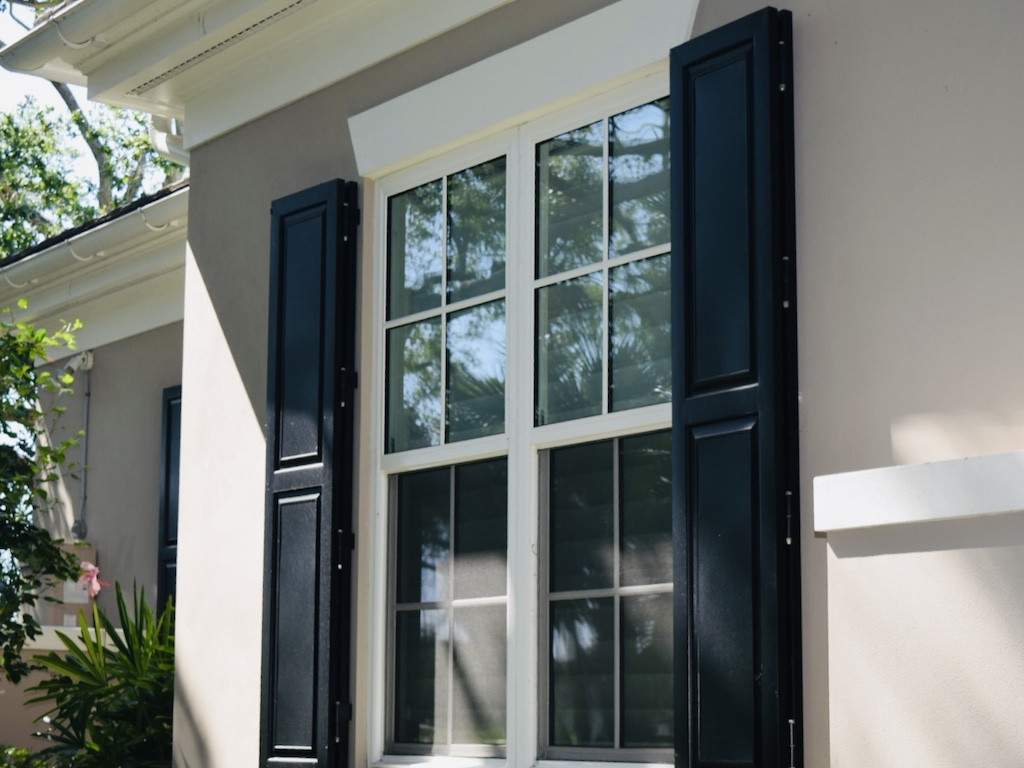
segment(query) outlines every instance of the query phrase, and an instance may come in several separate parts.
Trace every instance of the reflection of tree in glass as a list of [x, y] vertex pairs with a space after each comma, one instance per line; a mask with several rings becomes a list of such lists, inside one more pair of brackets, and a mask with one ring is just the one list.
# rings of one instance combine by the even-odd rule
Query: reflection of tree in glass
[[544, 424], [600, 413], [602, 400], [603, 274], [599, 272], [540, 289], [537, 293], [537, 424]]
[[440, 318], [433, 318], [421, 322], [395, 328], [388, 332], [388, 423], [389, 451], [397, 451], [439, 444], [441, 428], [441, 355]]
[[504, 428], [504, 395], [506, 360], [505, 301], [495, 301], [449, 315], [448, 323], [448, 441], [454, 441], [500, 433]]
[[618, 267], [610, 271], [611, 364], [610, 368], [611, 410], [621, 410], [671, 400], [670, 255], [665, 254]]
[[504, 288], [505, 284], [505, 252], [506, 244], [505, 227], [506, 205], [505, 158], [501, 157], [454, 174], [448, 180], [448, 300], [452, 302]]
[[669, 201], [669, 106], [668, 98], [627, 111], [610, 119], [609, 162], [610, 184], [609, 192], [612, 215], [610, 230], [612, 256], [670, 242]]
[[389, 198], [389, 298], [388, 317], [399, 317], [439, 306], [441, 302], [442, 239], [444, 235], [442, 215], [442, 182], [437, 180]]
[[551, 139], [537, 146], [537, 276], [551, 275], [598, 261], [603, 258], [603, 235], [604, 131], [603, 122], [597, 122]]

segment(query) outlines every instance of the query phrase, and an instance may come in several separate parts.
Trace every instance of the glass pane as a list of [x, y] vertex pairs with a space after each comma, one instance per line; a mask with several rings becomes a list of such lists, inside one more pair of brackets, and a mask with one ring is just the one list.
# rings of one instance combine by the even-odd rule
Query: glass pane
[[441, 444], [441, 318], [432, 318], [421, 322], [395, 328], [388, 331], [387, 368], [387, 451], [392, 452]]
[[453, 174], [448, 180], [448, 278], [447, 286], [449, 303], [505, 288], [506, 204], [505, 157]]
[[669, 193], [669, 100], [666, 98], [610, 117], [609, 160], [611, 220], [610, 226], [611, 254], [619, 255], [670, 242]]
[[550, 454], [549, 524], [550, 528], [550, 592], [582, 589], [605, 588], [613, 586], [613, 516], [613, 451], [611, 442], [606, 441], [552, 450]]
[[441, 306], [442, 239], [444, 235], [442, 211], [442, 182], [438, 180], [389, 198], [388, 262], [389, 280], [388, 303], [388, 318], [394, 318]]
[[621, 585], [627, 586], [673, 582], [673, 569], [671, 495], [671, 432], [661, 432], [622, 439], [620, 443]]
[[609, 371], [610, 409], [615, 411], [671, 401], [671, 381], [670, 254], [665, 254], [624, 265], [610, 270], [610, 366]]
[[447, 403], [447, 441], [451, 442], [504, 432], [505, 401], [506, 332], [505, 327], [505, 301], [499, 300], [450, 314], [447, 323], [448, 344]]
[[450, 469], [443, 468], [400, 475], [398, 479], [397, 522], [397, 603], [444, 601], [448, 594], [450, 534]]
[[466, 598], [505, 595], [507, 590], [506, 565], [507, 541], [507, 459], [501, 459], [457, 466], [455, 470], [455, 500], [454, 591], [456, 599]]
[[506, 605], [492, 605], [454, 608], [453, 684], [452, 741], [457, 744], [504, 744], [506, 740]]
[[549, 712], [551, 743], [556, 746], [614, 747], [614, 598], [557, 601], [551, 604], [550, 667], [551, 671]]
[[395, 675], [395, 742], [434, 744], [447, 742], [448, 670], [448, 619], [446, 610], [434, 609], [421, 611], [399, 611], [396, 618]]
[[673, 747], [673, 659], [672, 632], [673, 610], [671, 593], [621, 598], [622, 623], [622, 747]]
[[604, 257], [603, 230], [604, 139], [603, 120], [590, 125], [573, 130], [537, 145], [536, 171], [537, 241], [537, 277], [544, 277], [598, 261]]
[[598, 414], [602, 412], [603, 273], [597, 272], [537, 290], [536, 357], [536, 424], [541, 425]]

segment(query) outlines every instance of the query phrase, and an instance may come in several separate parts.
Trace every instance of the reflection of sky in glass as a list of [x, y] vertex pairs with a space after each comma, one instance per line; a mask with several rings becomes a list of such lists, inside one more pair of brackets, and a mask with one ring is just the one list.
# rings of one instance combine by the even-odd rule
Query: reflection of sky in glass
[[438, 180], [389, 198], [389, 290], [388, 317], [393, 318], [440, 306], [441, 301], [442, 244], [444, 235], [442, 212], [442, 182]]
[[420, 322], [395, 328], [388, 332], [388, 451], [397, 451], [439, 444], [441, 428], [441, 359], [440, 318], [434, 318]]
[[623, 113], [610, 118], [609, 164], [612, 217], [610, 224], [610, 249], [613, 256], [668, 242], [670, 238], [668, 153], [669, 123], [668, 100], [664, 99]]
[[500, 433], [504, 427], [504, 390], [506, 363], [505, 301], [495, 301], [450, 315], [448, 319], [448, 391], [449, 441]]
[[611, 358], [610, 362], [611, 410], [620, 410], [669, 401], [671, 396], [670, 254], [665, 254], [624, 265], [610, 270], [610, 330]]
[[537, 145], [537, 273], [539, 277], [555, 274], [603, 259], [603, 242], [604, 124], [600, 121], [561, 135]]
[[505, 158], [501, 157], [454, 174], [448, 178], [448, 301], [455, 302], [505, 287], [505, 215], [506, 207]]

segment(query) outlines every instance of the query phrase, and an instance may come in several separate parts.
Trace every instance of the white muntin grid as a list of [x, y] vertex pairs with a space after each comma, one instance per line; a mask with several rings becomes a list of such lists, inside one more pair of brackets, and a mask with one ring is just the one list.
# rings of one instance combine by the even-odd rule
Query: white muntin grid
[[[462, 146], [380, 180], [373, 186], [371, 250], [363, 260], [372, 271], [368, 315], [375, 320], [361, 355], [362, 370], [368, 372], [370, 418], [362, 426], [371, 482], [366, 490], [371, 527], [361, 544], [372, 548], [361, 582], [370, 589], [370, 628], [368, 633], [369, 691], [364, 704], [368, 761], [372, 766], [441, 763], [452, 768], [592, 768], [605, 764], [622, 766], [670, 763], [662, 754], [581, 754], [579, 760], [544, 759], [540, 728], [541, 653], [540, 593], [542, 461], [550, 448], [662, 430], [671, 427], [671, 405], [667, 403], [614, 412], [608, 411], [608, 272], [615, 267], [669, 251], [668, 244], [608, 258], [607, 118], [668, 94], [667, 68], [562, 108], [534, 120]], [[391, 478], [399, 473], [502, 456], [508, 459], [507, 636], [507, 718], [505, 755], [459, 754], [395, 754], [389, 727], [392, 694], [389, 688], [391, 644], [390, 520]], [[394, 453], [385, 453], [385, 370], [387, 329], [503, 298], [506, 303], [506, 344], [505, 431], [501, 434]], [[386, 319], [387, 200], [392, 196], [503, 155], [506, 159], [506, 289], [446, 306], [446, 282], [442, 287], [442, 307], [392, 320]], [[537, 279], [535, 273], [535, 156], [537, 143], [600, 120], [605, 122], [604, 259], [585, 267]], [[597, 271], [604, 272], [602, 413], [578, 419], [534, 426], [535, 300], [538, 288]]]

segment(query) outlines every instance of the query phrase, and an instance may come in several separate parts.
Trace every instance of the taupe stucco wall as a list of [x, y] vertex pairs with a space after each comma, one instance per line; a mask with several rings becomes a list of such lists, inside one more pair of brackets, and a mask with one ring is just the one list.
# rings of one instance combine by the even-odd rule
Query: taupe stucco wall
[[[1024, 323], [1020, 180], [1024, 175], [1024, 90], [1019, 85], [1024, 66], [1024, 5], [1014, 0], [988, 0], [967, 4], [953, 0], [797, 0], [783, 4], [794, 11], [802, 488], [805, 746], [807, 766], [829, 765], [828, 550], [825, 539], [813, 535], [811, 478], [817, 474], [1003, 450], [1024, 443], [1024, 394], [1012, 383], [1024, 376], [1024, 354], [1013, 339]], [[518, 1], [475, 22], [194, 150], [187, 268], [184, 381], [187, 400], [183, 422], [182, 529], [176, 757], [180, 766], [251, 766], [257, 755], [262, 544], [268, 212], [271, 199], [335, 176], [355, 178], [345, 117], [603, 3]], [[759, 8], [757, 0], [704, 0], [697, 11], [697, 34]], [[365, 722], [356, 719], [356, 765], [363, 765]]]
[[[162, 410], [162, 390], [181, 383], [182, 343], [182, 323], [177, 322], [94, 349], [94, 366], [90, 373], [91, 401], [89, 413], [86, 518], [88, 527], [86, 540], [95, 547], [103, 580], [120, 582], [130, 591], [133, 582], [144, 588], [152, 605], [156, 601]], [[82, 513], [82, 492], [79, 468], [63, 476], [58, 490], [61, 503], [58, 514], [46, 524], [56, 534], [71, 541], [71, 522]], [[56, 435], [71, 435], [85, 428], [84, 408], [86, 373], [77, 372], [73, 394], [61, 400], [68, 410], [58, 423]], [[116, 610], [113, 588], [100, 592], [100, 605], [112, 616]], [[83, 466], [82, 446], [69, 452], [69, 464], [79, 467]]]

